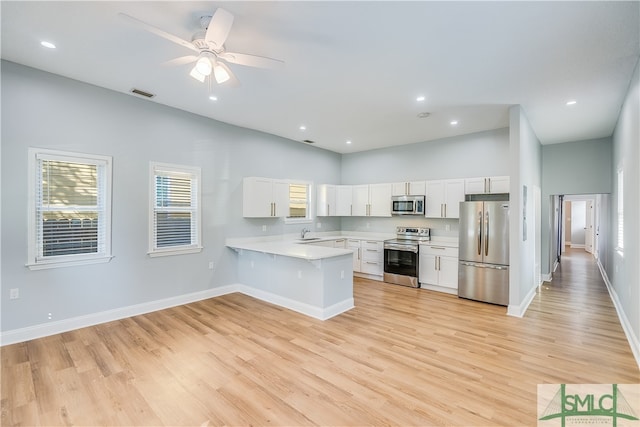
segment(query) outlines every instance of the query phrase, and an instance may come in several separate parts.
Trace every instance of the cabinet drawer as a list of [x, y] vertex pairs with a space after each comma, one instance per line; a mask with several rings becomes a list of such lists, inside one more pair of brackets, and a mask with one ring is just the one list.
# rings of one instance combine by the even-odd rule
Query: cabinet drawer
[[439, 256], [448, 257], [453, 257], [458, 258], [458, 248], [454, 247], [450, 247], [434, 245], [420, 245], [420, 254]]
[[363, 249], [372, 249], [380, 251], [384, 250], [383, 249], [383, 242], [377, 241], [372, 241], [362, 240], [361, 243]]
[[380, 262], [372, 261], [368, 261], [364, 259], [363, 259], [361, 263], [361, 272], [363, 273], [375, 275], [381, 275], [383, 274], [383, 270], [382, 263]]

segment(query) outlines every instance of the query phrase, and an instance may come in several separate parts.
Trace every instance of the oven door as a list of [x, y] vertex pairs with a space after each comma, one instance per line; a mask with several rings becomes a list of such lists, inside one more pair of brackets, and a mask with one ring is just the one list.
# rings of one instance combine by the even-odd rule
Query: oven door
[[407, 286], [418, 287], [418, 261], [419, 259], [417, 245], [413, 246], [389, 244], [385, 244], [384, 251], [384, 281], [390, 283], [398, 284]]

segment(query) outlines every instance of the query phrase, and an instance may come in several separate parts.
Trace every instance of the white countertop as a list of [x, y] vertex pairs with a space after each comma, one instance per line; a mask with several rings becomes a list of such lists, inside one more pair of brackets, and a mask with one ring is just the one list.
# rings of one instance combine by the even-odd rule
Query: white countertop
[[[271, 236], [240, 238], [230, 238], [226, 239], [225, 245], [235, 250], [246, 250], [309, 260], [316, 260], [351, 254], [353, 250], [342, 248], [334, 248], [323, 246], [317, 246], [309, 243], [340, 239], [354, 239], [374, 241], [382, 241], [395, 238], [395, 234], [389, 234], [354, 232], [330, 232], [326, 233], [309, 233], [310, 239], [304, 240], [295, 234], [279, 236]], [[458, 239], [453, 237], [432, 237], [431, 241], [424, 244], [458, 247]]]
[[226, 246], [236, 250], [247, 250], [264, 253], [304, 259], [307, 260], [316, 260], [352, 254], [352, 250], [341, 248], [333, 248], [308, 244], [294, 240], [266, 240], [245, 239], [239, 238], [237, 239], [226, 239]]

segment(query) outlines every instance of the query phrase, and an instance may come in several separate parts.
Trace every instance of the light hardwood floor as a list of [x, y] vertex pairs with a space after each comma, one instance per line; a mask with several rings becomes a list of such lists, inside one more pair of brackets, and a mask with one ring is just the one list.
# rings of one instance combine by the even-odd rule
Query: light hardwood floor
[[523, 319], [506, 316], [506, 308], [460, 299], [454, 296], [359, 279], [355, 281], [356, 308], [325, 323], [239, 294], [234, 294], [2, 348], [2, 425], [281, 425], [455, 425], [460, 426], [535, 425], [537, 383], [640, 383], [640, 374], [597, 268], [586, 253], [573, 251], [566, 256], [552, 283], [545, 283]]

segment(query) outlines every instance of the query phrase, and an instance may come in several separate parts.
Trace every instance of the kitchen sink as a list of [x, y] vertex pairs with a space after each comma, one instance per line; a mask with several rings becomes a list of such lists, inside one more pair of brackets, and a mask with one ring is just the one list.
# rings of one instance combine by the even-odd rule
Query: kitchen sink
[[299, 239], [299, 241], [304, 242], [309, 241], [320, 240], [320, 238], [318, 237], [304, 237], [306, 238]]

